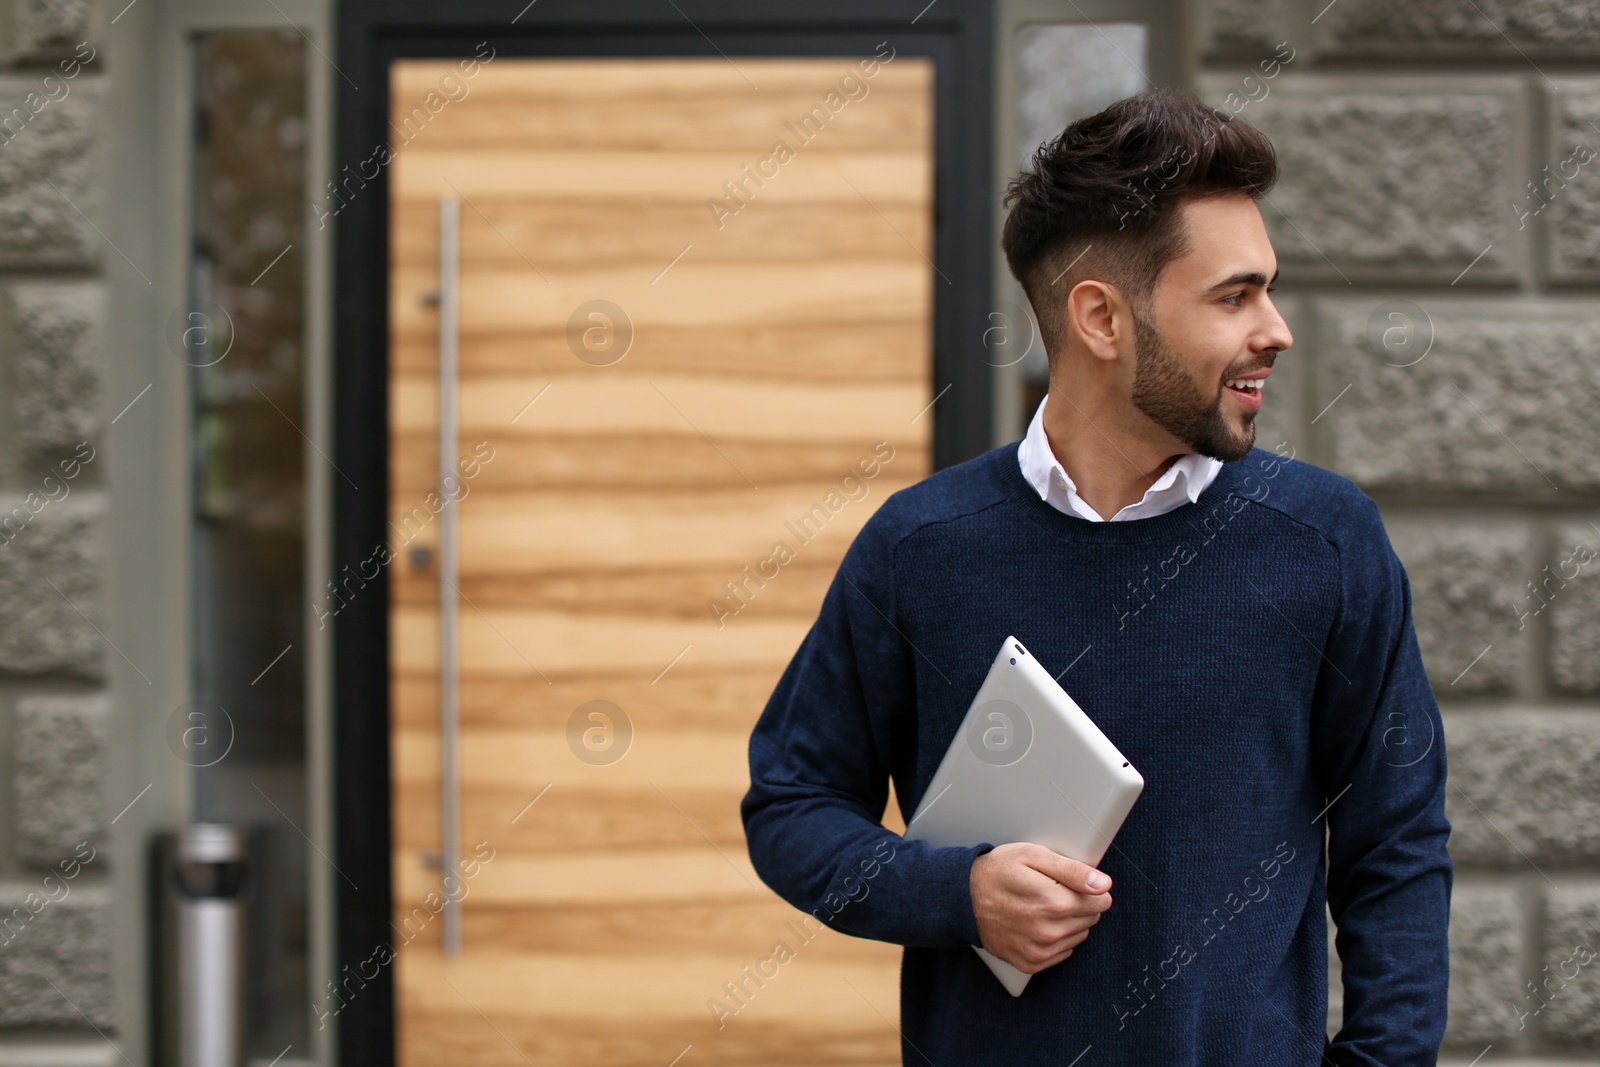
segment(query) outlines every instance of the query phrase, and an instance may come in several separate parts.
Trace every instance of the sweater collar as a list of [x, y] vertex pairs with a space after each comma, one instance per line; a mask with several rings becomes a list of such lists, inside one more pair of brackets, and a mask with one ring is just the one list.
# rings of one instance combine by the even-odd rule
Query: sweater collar
[[1194, 501], [1186, 501], [1169, 511], [1150, 517], [1112, 521], [1097, 521], [1061, 511], [1042, 498], [1023, 472], [1018, 456], [1023, 442], [1019, 440], [990, 452], [989, 474], [1003, 493], [1052, 536], [1066, 540], [1114, 543], [1135, 543], [1169, 539], [1175, 535], [1196, 530], [1202, 520], [1222, 505], [1226, 515], [1230, 506], [1225, 503], [1231, 495], [1252, 500], [1251, 495], [1240, 489], [1240, 481], [1269, 454], [1257, 447], [1241, 460], [1222, 462], [1215, 476]]

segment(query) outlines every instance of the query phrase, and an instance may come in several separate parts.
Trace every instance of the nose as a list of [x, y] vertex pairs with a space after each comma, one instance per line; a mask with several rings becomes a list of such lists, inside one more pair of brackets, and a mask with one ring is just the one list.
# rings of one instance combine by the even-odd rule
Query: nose
[[1259, 348], [1263, 350], [1268, 349], [1285, 350], [1293, 346], [1294, 339], [1286, 321], [1268, 298], [1267, 305], [1270, 315], [1260, 338]]

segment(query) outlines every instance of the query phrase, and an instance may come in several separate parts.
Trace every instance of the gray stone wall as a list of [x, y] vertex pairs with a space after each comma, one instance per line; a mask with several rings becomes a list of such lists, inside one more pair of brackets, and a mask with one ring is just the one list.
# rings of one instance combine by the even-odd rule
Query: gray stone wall
[[[1446, 1062], [1508, 1062], [1548, 1064], [1600, 1061], [1600, 883], [1600, 417], [1600, 26], [1600, 5], [1590, 0], [1210, 0], [1200, 6], [1192, 52], [1203, 98], [1267, 131], [1284, 166], [1279, 186], [1261, 206], [1283, 272], [1278, 296], [1297, 342], [1281, 359], [1259, 432], [1267, 448], [1287, 440], [1301, 457], [1349, 476], [1378, 501], [1411, 583], [1419, 641], [1444, 717], [1450, 772], [1451, 852], [1456, 864]], [[1341, 1018], [1336, 982], [1330, 1004], [1330, 1032]]]
[[[1197, 0], [1189, 55], [1204, 96], [1268, 131], [1283, 157], [1284, 179], [1262, 209], [1284, 269], [1279, 295], [1297, 341], [1279, 365], [1261, 439], [1352, 477], [1378, 500], [1412, 582], [1419, 637], [1446, 719], [1457, 879], [1452, 926], [1450, 1057], [1532, 1065], [1600, 1060], [1600, 961], [1555, 979], [1578, 944], [1600, 951], [1600, 561], [1577, 563], [1600, 545], [1600, 158], [1576, 164], [1576, 146], [1600, 147], [1600, 2], [1578, 0]], [[110, 921], [112, 896], [138, 879], [110, 867], [110, 826], [125, 798], [105, 795], [113, 705], [106, 638], [107, 465], [97, 452], [107, 419], [102, 393], [108, 343], [102, 224], [111, 181], [104, 158], [111, 78], [96, 34], [125, 4], [96, 12], [87, 0], [0, 0], [0, 637], [0, 1067], [120, 1063], [111, 947], [138, 940]]]
[[84, 0], [0, 0], [0, 1051], [0, 1065], [111, 1064], [119, 1057], [107, 1040], [119, 1032], [113, 993], [110, 848], [111, 801], [107, 794], [111, 700], [108, 692], [104, 555], [107, 539], [105, 464], [98, 454], [106, 329], [101, 248], [93, 219], [101, 218], [107, 178], [103, 164], [106, 68]]

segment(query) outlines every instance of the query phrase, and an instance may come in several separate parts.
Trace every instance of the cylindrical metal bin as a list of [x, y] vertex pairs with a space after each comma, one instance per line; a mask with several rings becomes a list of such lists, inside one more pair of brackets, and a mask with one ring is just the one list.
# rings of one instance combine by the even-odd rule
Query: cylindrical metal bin
[[171, 896], [176, 976], [176, 1047], [178, 1067], [246, 1067], [246, 908], [249, 873], [247, 832], [241, 827], [196, 822], [181, 829], [176, 836], [167, 886]]

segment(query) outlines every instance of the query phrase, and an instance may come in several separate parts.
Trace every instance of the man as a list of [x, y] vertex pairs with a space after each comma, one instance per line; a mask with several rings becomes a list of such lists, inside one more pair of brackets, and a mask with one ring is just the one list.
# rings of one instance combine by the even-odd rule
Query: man
[[[1445, 1022], [1450, 864], [1443, 728], [1413, 633], [1409, 584], [1370, 499], [1345, 478], [1253, 446], [1264, 384], [1293, 337], [1269, 297], [1278, 267], [1255, 200], [1273, 187], [1278, 165], [1265, 135], [1183, 94], [1164, 91], [1135, 95], [1068, 127], [1007, 190], [1003, 250], [1036, 311], [1050, 362], [1050, 388], [1025, 437], [892, 494], [859, 533], [753, 733], [743, 818], [755, 869], [786, 900], [849, 934], [904, 944], [901, 1011], [904, 1062], [952, 1067], [988, 1064], [1201, 1065], [1434, 1065]], [[1058, 679], [1147, 780], [1145, 789], [1097, 870], [1028, 842], [933, 848], [882, 828], [891, 777], [905, 818], [913, 813], [1001, 642], [1013, 632]], [[1343, 1029], [1326, 1040], [1326, 908], [1334, 917], [1345, 992]], [[1035, 977], [1013, 1000], [969, 946], [980, 945]]]

